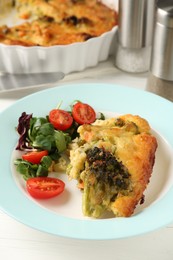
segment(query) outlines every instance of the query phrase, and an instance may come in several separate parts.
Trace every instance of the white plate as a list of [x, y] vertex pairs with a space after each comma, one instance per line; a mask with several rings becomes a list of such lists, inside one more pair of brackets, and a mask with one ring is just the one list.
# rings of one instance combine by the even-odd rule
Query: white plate
[[[15, 103], [0, 114], [0, 120], [1, 124], [0, 133], [0, 145], [1, 160], [0, 169], [1, 173], [0, 178], [0, 206], [5, 212], [23, 223], [37, 229], [61, 236], [82, 239], [117, 239], [142, 234], [159, 228], [173, 221], [173, 148], [172, 124], [170, 120], [173, 116], [172, 103], [156, 95], [143, 91], [121, 86], [105, 84], [73, 84], [42, 91], [26, 97]], [[60, 176], [66, 181], [66, 191], [60, 196], [47, 201], [36, 201], [27, 195], [24, 182], [16, 172], [13, 163], [14, 156], [18, 155], [14, 151], [18, 137], [15, 131], [18, 118], [23, 111], [27, 113], [32, 113], [36, 116], [44, 116], [63, 99], [63, 109], [68, 109], [71, 102], [77, 99], [90, 104], [98, 111], [111, 111], [114, 115], [129, 113], [140, 115], [148, 120], [158, 141], [158, 147], [154, 169], [150, 183], [146, 191], [146, 198], [144, 204], [137, 207], [133, 216], [129, 218], [115, 218], [101, 219], [97, 220], [84, 217], [81, 210], [81, 193], [76, 187], [75, 181], [69, 182], [65, 174]]]

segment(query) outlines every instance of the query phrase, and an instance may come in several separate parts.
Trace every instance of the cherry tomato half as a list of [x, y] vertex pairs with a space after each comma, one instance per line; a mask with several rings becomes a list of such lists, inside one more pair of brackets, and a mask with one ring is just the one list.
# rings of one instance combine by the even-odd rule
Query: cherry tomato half
[[84, 103], [78, 102], [73, 106], [72, 113], [73, 117], [76, 122], [80, 124], [90, 124], [94, 122], [96, 118], [96, 114], [93, 108], [89, 105]]
[[71, 115], [66, 111], [58, 109], [54, 109], [50, 111], [49, 116], [49, 120], [53, 125], [55, 129], [56, 127], [56, 129], [64, 131], [68, 129], [72, 125], [73, 121], [73, 119]]
[[48, 177], [34, 177], [36, 178], [31, 178], [27, 180], [26, 185], [28, 193], [33, 197], [37, 199], [46, 199], [54, 197], [58, 195], [63, 192], [65, 187], [65, 183], [61, 180], [56, 178]]
[[46, 150], [42, 150], [44, 151], [37, 151], [29, 152], [25, 154], [22, 155], [22, 159], [34, 164], [39, 164], [43, 156], [47, 156], [48, 155], [48, 151]]

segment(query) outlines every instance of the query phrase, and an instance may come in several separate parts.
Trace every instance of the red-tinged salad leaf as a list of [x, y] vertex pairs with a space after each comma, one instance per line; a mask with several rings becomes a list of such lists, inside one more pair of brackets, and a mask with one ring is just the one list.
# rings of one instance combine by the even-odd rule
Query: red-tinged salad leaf
[[30, 149], [32, 148], [28, 146], [28, 141], [27, 139], [28, 131], [30, 127], [30, 119], [32, 118], [32, 114], [26, 114], [26, 112], [23, 112], [19, 118], [18, 123], [18, 125], [16, 129], [19, 135], [20, 135], [17, 146], [16, 145], [16, 150], [21, 150]]

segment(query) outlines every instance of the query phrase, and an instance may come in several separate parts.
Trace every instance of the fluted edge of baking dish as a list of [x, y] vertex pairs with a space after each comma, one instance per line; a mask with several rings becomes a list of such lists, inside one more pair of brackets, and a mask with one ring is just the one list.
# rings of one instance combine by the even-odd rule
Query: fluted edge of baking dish
[[116, 39], [117, 25], [112, 30], [101, 35], [101, 36], [92, 38], [87, 41], [80, 43], [75, 43], [67, 45], [63, 45], [47, 47], [36, 46], [32, 47], [16, 46], [12, 46], [0, 44], [0, 71], [11, 73], [29, 73], [52, 72], [61, 71], [66, 74], [77, 71], [81, 71], [89, 67], [96, 66], [99, 62], [107, 59], [109, 55], [113, 53], [116, 43]]
[[[100, 36], [92, 38], [84, 42], [73, 43], [68, 45], [60, 45], [48, 47], [37, 46], [29, 47], [14, 45], [10, 45], [0, 44], [0, 72], [17, 73], [36, 73], [53, 72], [60, 71], [66, 74], [73, 72], [81, 71], [87, 68], [96, 66], [99, 62], [107, 60], [110, 55], [115, 53], [116, 46], [117, 40], [117, 25], [110, 30], [111, 31], [106, 32]], [[118, 0], [101, 0], [104, 4], [113, 9], [117, 11], [118, 9]]]

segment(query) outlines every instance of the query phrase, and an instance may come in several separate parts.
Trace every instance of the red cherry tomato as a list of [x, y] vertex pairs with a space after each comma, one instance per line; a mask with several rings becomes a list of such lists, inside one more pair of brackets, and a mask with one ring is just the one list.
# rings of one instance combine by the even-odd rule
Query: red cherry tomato
[[31, 178], [27, 180], [26, 185], [28, 193], [33, 197], [37, 199], [46, 199], [54, 197], [58, 195], [63, 192], [65, 187], [65, 183], [61, 180], [56, 178], [48, 177], [34, 177], [36, 178]]
[[48, 151], [46, 150], [42, 150], [44, 151], [37, 151], [29, 152], [25, 154], [22, 155], [22, 159], [34, 164], [39, 164], [43, 156], [47, 156], [48, 155]]
[[80, 124], [90, 124], [94, 122], [96, 118], [96, 114], [94, 110], [90, 105], [79, 102], [78, 102], [73, 106], [72, 113], [73, 117], [76, 122]]
[[66, 111], [58, 109], [54, 109], [50, 111], [49, 116], [49, 120], [53, 125], [55, 129], [56, 127], [56, 129], [64, 131], [68, 129], [72, 125], [73, 121], [73, 119], [71, 115]]

